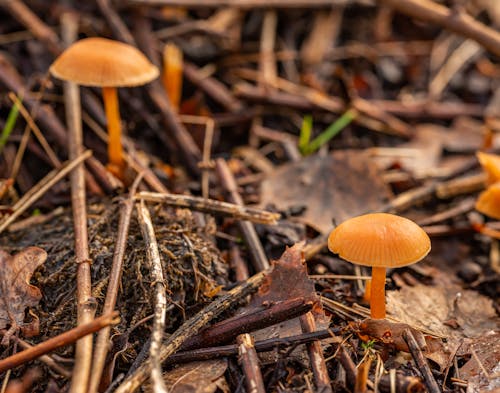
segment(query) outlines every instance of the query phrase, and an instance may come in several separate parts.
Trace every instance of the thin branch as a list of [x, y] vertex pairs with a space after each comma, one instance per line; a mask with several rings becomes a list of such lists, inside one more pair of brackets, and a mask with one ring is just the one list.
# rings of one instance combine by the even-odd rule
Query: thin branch
[[[77, 266], [76, 278], [77, 284], [77, 326], [83, 325], [93, 321], [95, 312], [95, 303], [92, 296], [91, 283], [91, 262], [88, 245], [88, 236], [84, 166], [82, 161], [70, 174], [71, 194], [76, 262]], [[82, 121], [81, 116], [80, 93], [78, 85], [68, 81], [63, 84], [67, 126], [69, 132], [68, 139], [69, 158], [74, 159], [80, 155], [83, 150]], [[75, 352], [75, 362], [71, 384], [70, 393], [82, 393], [86, 392], [90, 373], [93, 344], [93, 335], [88, 335], [77, 342]], [[61, 21], [63, 39], [66, 45], [70, 45], [77, 38], [78, 24], [74, 14], [62, 14]]]
[[0, 373], [18, 366], [35, 359], [58, 348], [71, 344], [83, 337], [99, 330], [106, 326], [113, 324], [117, 324], [119, 322], [118, 315], [118, 311], [101, 316], [86, 324], [78, 326], [68, 331], [21, 352], [1, 360], [0, 361]]
[[143, 201], [136, 204], [136, 208], [143, 238], [146, 244], [147, 258], [155, 289], [155, 296], [154, 319], [150, 348], [151, 377], [154, 393], [166, 393], [167, 391], [162, 376], [162, 371], [160, 354], [160, 350], [165, 326], [166, 310], [167, 305], [166, 290], [161, 261], [153, 225], [150, 214]]
[[[165, 342], [161, 348], [160, 356], [162, 363], [177, 350], [187, 338], [197, 333], [200, 329], [235, 303], [238, 302], [246, 296], [257, 290], [264, 280], [266, 272], [259, 272], [240, 285], [234, 288], [225, 295], [214, 301], [178, 328]], [[146, 361], [116, 389], [115, 393], [131, 393], [140, 387], [145, 381], [151, 366], [150, 361]]]
[[428, 22], [434, 23], [440, 26], [463, 36], [474, 40], [496, 55], [500, 55], [500, 32], [485, 25], [464, 12], [457, 10], [453, 10], [429, 0], [378, 0], [383, 3], [406, 15]]
[[136, 194], [136, 199], [140, 199], [148, 201], [162, 203], [171, 206], [186, 208], [210, 214], [218, 214], [236, 219], [245, 220], [270, 225], [274, 225], [281, 215], [278, 213], [273, 213], [258, 209], [225, 202], [186, 195], [174, 194], [167, 194], [143, 191]]
[[[267, 269], [270, 265], [254, 226], [251, 222], [247, 221], [239, 221], [239, 227], [244, 237], [248, 247], [254, 266], [257, 271], [261, 271]], [[235, 204], [243, 206], [243, 200], [237, 190], [237, 185], [233, 176], [224, 159], [221, 158], [216, 160], [216, 168], [217, 174], [224, 189], [228, 192], [230, 200]]]
[[[110, 313], [115, 307], [121, 280], [124, 257], [126, 249], [131, 217], [133, 209], [133, 198], [141, 178], [139, 176], [134, 182], [130, 191], [129, 198], [121, 202], [120, 217], [111, 270], [109, 276], [109, 281], [102, 313]], [[96, 341], [91, 374], [88, 391], [90, 393], [97, 392], [104, 367], [109, 344], [110, 327], [100, 330]]]
[[92, 151], [88, 150], [75, 159], [64, 162], [60, 168], [52, 170], [29, 191], [14, 205], [12, 214], [0, 221], [0, 233], [2, 232], [34, 203], [49, 189], [56, 183], [62, 179], [78, 165], [92, 155]]
[[245, 376], [245, 384], [249, 393], [265, 393], [265, 389], [261, 371], [259, 365], [259, 361], [255, 347], [253, 337], [249, 334], [240, 334], [236, 340], [238, 345], [239, 355], [239, 360], [242, 366], [243, 372]]

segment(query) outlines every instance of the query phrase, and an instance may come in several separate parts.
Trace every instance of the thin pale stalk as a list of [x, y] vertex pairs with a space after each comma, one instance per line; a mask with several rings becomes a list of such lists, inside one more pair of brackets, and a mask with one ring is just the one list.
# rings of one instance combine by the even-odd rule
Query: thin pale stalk
[[139, 202], [136, 207], [143, 237], [146, 244], [147, 258], [151, 274], [155, 289], [155, 296], [154, 319], [153, 328], [151, 336], [150, 355], [151, 369], [150, 373], [154, 393], [166, 393], [167, 391], [162, 377], [161, 356], [161, 347], [165, 325], [166, 312], [167, 304], [165, 283], [160, 256], [153, 225], [149, 211], [146, 207], [144, 201]]
[[[116, 304], [118, 290], [120, 286], [124, 256], [125, 254], [133, 206], [133, 198], [141, 177], [138, 177], [134, 182], [131, 188], [130, 197], [122, 203], [120, 211], [120, 218], [110, 274], [109, 279], [108, 287], [102, 313], [104, 314], [112, 311]], [[99, 386], [105, 364], [106, 356], [108, 351], [109, 343], [110, 328], [106, 327], [99, 332], [96, 342], [90, 379], [89, 384], [88, 393], [94, 393], [98, 391]]]
[[[75, 243], [75, 254], [77, 266], [76, 278], [77, 282], [77, 326], [88, 324], [94, 319], [95, 305], [91, 290], [91, 261], [88, 246], [88, 239], [85, 184], [84, 166], [82, 161], [70, 174], [71, 194]], [[68, 131], [69, 155], [70, 159], [76, 159], [83, 150], [83, 145], [80, 94], [79, 88], [74, 82], [65, 82], [63, 86]], [[93, 336], [89, 334], [77, 341], [75, 352], [75, 362], [72, 375], [70, 393], [82, 393], [86, 391], [90, 373], [93, 344]], [[75, 40], [77, 32], [77, 23], [73, 16], [66, 14], [62, 18], [64, 41], [69, 44]]]

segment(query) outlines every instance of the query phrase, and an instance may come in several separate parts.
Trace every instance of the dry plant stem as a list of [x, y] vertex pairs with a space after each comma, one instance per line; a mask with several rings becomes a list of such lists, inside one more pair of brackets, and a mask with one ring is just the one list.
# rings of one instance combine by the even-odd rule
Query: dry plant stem
[[[24, 96], [23, 103], [30, 111], [32, 115], [38, 123], [45, 130], [45, 135], [50, 136], [53, 143], [57, 144], [61, 151], [67, 151], [68, 145], [67, 137], [68, 132], [53, 111], [50, 106], [40, 105], [40, 102], [28, 96]], [[6, 88], [13, 91], [19, 96], [24, 94], [28, 89], [25, 85], [23, 79], [5, 56], [0, 53], [0, 82], [4, 84]], [[87, 185], [92, 192], [96, 194], [102, 194], [100, 187], [95, 184], [95, 180], [87, 173], [86, 180]], [[93, 163], [93, 173], [99, 179], [97, 168], [105, 172], [105, 170], [97, 159], [90, 157], [87, 161]], [[104, 179], [101, 183], [105, 189], [111, 188]], [[36, 111], [36, 117], [33, 115]]]
[[384, 319], [386, 315], [385, 294], [386, 267], [372, 267], [371, 291], [370, 296], [370, 314], [372, 318], [377, 319]]
[[274, 85], [277, 76], [276, 61], [274, 53], [274, 49], [276, 37], [277, 19], [277, 15], [276, 10], [267, 10], [264, 15], [261, 32], [260, 51], [260, 60], [259, 64], [260, 74], [260, 85], [264, 86], [269, 85]]
[[135, 41], [132, 35], [122, 20], [117, 12], [112, 7], [109, 0], [97, 0], [96, 2], [101, 12], [104, 16], [107, 21], [113, 32], [120, 40], [125, 42], [130, 45], [135, 46]]
[[368, 357], [357, 367], [356, 381], [354, 389], [354, 393], [365, 393], [367, 389], [368, 376], [369, 374], [371, 363], [371, 359], [372, 358]]
[[422, 374], [425, 384], [427, 388], [430, 393], [441, 393], [441, 390], [434, 377], [427, 361], [422, 353], [417, 342], [410, 329], [406, 329], [403, 333], [403, 337], [407, 344], [410, 350], [412, 356], [418, 368]]
[[[214, 8], [225, 7], [234, 7], [246, 9], [263, 8], [306, 8], [319, 7], [326, 8], [336, 6], [353, 5], [353, 0], [285, 0], [287, 1], [279, 0], [126, 0], [130, 3], [135, 4], [163, 6], [179, 6], [189, 8], [203, 8], [210, 7]], [[360, 4], [373, 5], [373, 2], [369, 0], [355, 0], [354, 2]]]
[[143, 238], [146, 244], [147, 258], [153, 281], [155, 290], [155, 300], [153, 329], [151, 334], [150, 353], [150, 357], [151, 369], [150, 373], [154, 393], [166, 393], [166, 388], [162, 376], [162, 371], [160, 354], [160, 350], [165, 326], [166, 310], [167, 305], [166, 290], [161, 261], [153, 225], [150, 214], [143, 201], [136, 204], [136, 208]]
[[472, 38], [491, 52], [498, 56], [500, 55], [500, 32], [497, 31], [483, 24], [464, 12], [453, 10], [429, 0], [379, 0], [379, 1], [392, 7], [396, 10], [409, 16], [436, 24], [468, 38]]
[[136, 194], [136, 199], [142, 199], [151, 202], [163, 203], [169, 206], [173, 206], [182, 208], [186, 208], [206, 213], [217, 215], [217, 214], [234, 218], [244, 220], [271, 225], [275, 225], [280, 216], [279, 214], [266, 211], [254, 208], [242, 206], [236, 204], [186, 195], [176, 194], [168, 194], [143, 191]]
[[184, 62], [183, 73], [188, 80], [230, 112], [236, 112], [242, 109], [243, 105], [227, 88], [226, 86], [215, 78], [208, 76], [204, 76], [194, 64], [188, 62]]
[[24, 351], [16, 353], [16, 354], [4, 359], [0, 360], [0, 373], [35, 359], [58, 348], [71, 344], [83, 337], [99, 330], [106, 326], [118, 323], [118, 312], [104, 315], [86, 324], [74, 328], [66, 332], [45, 341]]
[[[199, 175], [198, 163], [201, 157], [201, 153], [193, 138], [181, 122], [178, 116], [172, 108], [167, 95], [160, 81], [156, 80], [147, 85], [147, 89], [149, 96], [160, 112], [166, 129], [170, 131], [172, 137], [175, 141], [186, 162], [186, 166], [193, 175]], [[149, 19], [137, 14], [136, 23], [136, 37], [138, 45], [152, 62], [157, 65], [161, 63], [154, 49], [161, 46], [153, 33]], [[169, 145], [167, 138], [160, 134], [159, 136], [166, 145]]]
[[53, 30], [51, 29], [43, 22], [20, 0], [9, 0], [0, 2], [1, 6], [8, 10], [9, 13], [22, 24], [28, 28], [30, 32], [44, 43], [54, 55], [60, 54], [60, 45], [57, 36]]
[[[140, 176], [134, 182], [130, 191], [129, 198], [121, 202], [120, 213], [120, 217], [112, 264], [108, 283], [108, 287], [102, 313], [109, 313], [115, 308], [118, 292], [120, 285], [123, 264], [133, 207], [133, 197], [139, 183]], [[97, 337], [94, 354], [91, 375], [89, 383], [89, 393], [93, 393], [97, 392], [105, 364], [105, 361], [109, 346], [109, 342], [110, 328], [108, 327], [101, 330]]]
[[[204, 326], [221, 313], [246, 296], [257, 290], [262, 283], [265, 277], [265, 272], [259, 272], [240, 285], [234, 288], [225, 295], [217, 299], [183, 324], [165, 341], [161, 348], [160, 357], [162, 362], [164, 361], [178, 349], [187, 338], [195, 334]], [[151, 365], [149, 361], [146, 361], [116, 389], [115, 393], [129, 393], [134, 391], [144, 383]]]
[[106, 115], [108, 123], [108, 132], [109, 136], [108, 141], [108, 164], [113, 174], [117, 174], [121, 178], [123, 174], [124, 166], [123, 154], [121, 140], [121, 129], [119, 109], [117, 90], [115, 87], [103, 87], [102, 91]]
[[[72, 372], [69, 370], [59, 365], [53, 358], [48, 355], [42, 355], [37, 359], [45, 364], [54, 371], [58, 373], [68, 379], [71, 378]], [[30, 349], [34, 347], [34, 346], [14, 335], [10, 337], [10, 340], [14, 340], [18, 345], [24, 349]], [[3, 330], [4, 331], [0, 331], [0, 335], [4, 334], [7, 331]]]
[[[266, 269], [270, 266], [259, 238], [252, 223], [248, 221], [240, 221], [238, 224], [247, 244], [254, 266], [257, 271], [261, 271]], [[223, 187], [229, 194], [229, 199], [235, 204], [243, 206], [244, 204], [242, 199], [237, 190], [237, 185], [233, 176], [224, 159], [216, 159], [216, 172]]]
[[245, 378], [246, 389], [247, 393], [265, 393], [265, 389], [263, 380], [259, 365], [259, 361], [252, 336], [246, 333], [238, 336], [236, 341], [239, 346], [238, 348], [239, 356], [239, 361], [241, 364]]
[[264, 310], [259, 310], [227, 319], [215, 324], [186, 340], [179, 349], [185, 350], [216, 345], [231, 341], [243, 332], [249, 332], [264, 328], [299, 316], [304, 314], [311, 310], [313, 306], [312, 302], [308, 302], [301, 298], [287, 300], [276, 304]]
[[[84, 166], [82, 162], [74, 168], [70, 175], [72, 209], [75, 244], [75, 255], [77, 266], [76, 276], [77, 286], [77, 326], [87, 324], [94, 319], [94, 311], [91, 284], [91, 262], [88, 245], [86, 198]], [[63, 82], [67, 126], [69, 133], [68, 138], [69, 146], [69, 159], [74, 160], [82, 153], [83, 149], [82, 125], [79, 87], [74, 82]], [[92, 335], [87, 335], [76, 342], [75, 361], [71, 383], [70, 393], [84, 393], [87, 389], [91, 366], [93, 339]], [[61, 19], [64, 41], [68, 46], [77, 38], [77, 21], [70, 14], [63, 14]]]
[[41, 180], [24, 196], [14, 205], [12, 214], [0, 221], [0, 233], [2, 232], [21, 215], [49, 189], [56, 183], [66, 176], [70, 172], [79, 164], [91, 156], [92, 152], [88, 150], [74, 160], [65, 162], [59, 169], [54, 169]]
[[[320, 340], [333, 337], [334, 331], [339, 332], [341, 328], [336, 328], [331, 330], [325, 330], [292, 336], [277, 338], [272, 338], [255, 342], [255, 349], [259, 352], [267, 352], [276, 349], [304, 344], [316, 340]], [[164, 364], [166, 365], [189, 362], [197, 360], [206, 360], [237, 355], [238, 353], [238, 344], [231, 344], [229, 345], [203, 348], [180, 352], [178, 352], [169, 357]]]
[[[307, 349], [312, 368], [317, 390], [324, 393], [328, 393], [332, 392], [331, 383], [328, 373], [320, 341], [314, 341], [307, 344]], [[316, 324], [312, 312], [309, 312], [299, 317], [302, 330], [305, 333], [311, 333], [316, 331]]]
[[38, 140], [48, 157], [52, 165], [56, 168], [60, 166], [61, 162], [54, 151], [48, 143], [43, 134], [21, 101], [14, 93], [10, 92], [8, 96], [14, 104], [15, 103], [18, 107], [20, 112], [31, 130]]

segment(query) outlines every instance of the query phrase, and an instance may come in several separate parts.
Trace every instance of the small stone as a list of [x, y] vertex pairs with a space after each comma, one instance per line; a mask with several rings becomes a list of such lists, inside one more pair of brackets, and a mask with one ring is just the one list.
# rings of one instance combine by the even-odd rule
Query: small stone
[[482, 272], [482, 270], [481, 266], [480, 266], [474, 262], [469, 261], [469, 262], [464, 263], [460, 268], [458, 272], [458, 276], [468, 283], [472, 282], [478, 279], [478, 278]]

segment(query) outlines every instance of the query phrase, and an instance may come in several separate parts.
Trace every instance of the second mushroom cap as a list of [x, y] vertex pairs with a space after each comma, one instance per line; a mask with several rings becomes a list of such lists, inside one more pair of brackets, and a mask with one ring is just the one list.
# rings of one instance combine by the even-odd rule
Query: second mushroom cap
[[373, 213], [352, 218], [339, 225], [330, 235], [328, 241], [328, 246], [331, 251], [337, 254], [342, 258], [353, 263], [366, 266], [397, 267], [412, 264], [424, 258], [429, 252], [431, 247], [430, 240], [425, 231], [412, 221], [400, 216], [384, 213]]
[[129, 87], [142, 85], [151, 81], [159, 75], [159, 71], [139, 50], [132, 46], [124, 43], [99, 37], [93, 37], [80, 40], [63, 52], [50, 67], [50, 72], [57, 78], [74, 82], [80, 85], [102, 87]]

